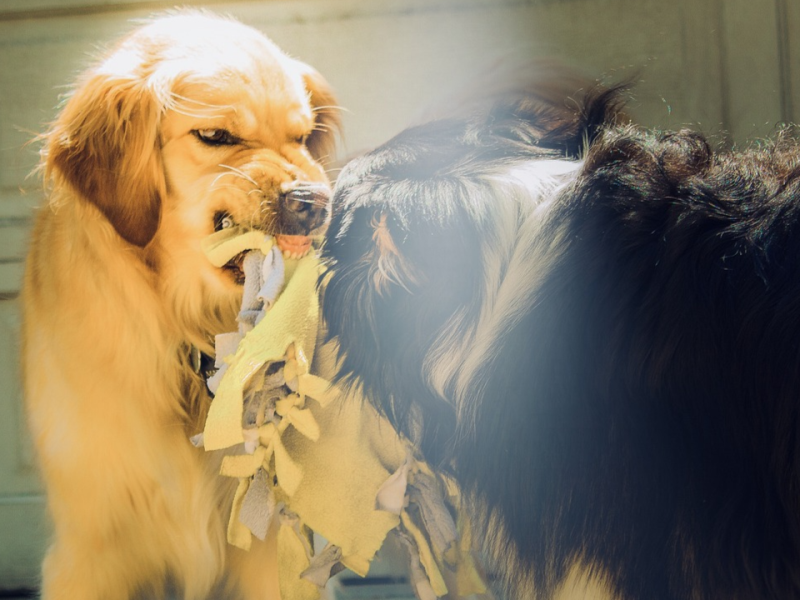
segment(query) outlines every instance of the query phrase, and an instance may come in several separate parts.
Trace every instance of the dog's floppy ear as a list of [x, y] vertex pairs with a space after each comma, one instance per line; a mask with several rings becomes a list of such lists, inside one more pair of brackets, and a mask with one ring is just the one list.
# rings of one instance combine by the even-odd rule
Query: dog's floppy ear
[[143, 248], [153, 238], [159, 223], [162, 198], [165, 187], [161, 162], [158, 124], [162, 108], [154, 93], [140, 77], [128, 74], [122, 75], [97, 71], [91, 73], [68, 101], [48, 134], [44, 157], [46, 174], [59, 176], [69, 183], [87, 200], [96, 205], [123, 239]]
[[314, 128], [306, 143], [310, 153], [317, 160], [324, 162], [333, 157], [338, 137], [341, 131], [341, 119], [339, 106], [332, 88], [319, 72], [304, 63], [296, 61], [301, 72], [305, 86], [309, 96], [315, 119]]

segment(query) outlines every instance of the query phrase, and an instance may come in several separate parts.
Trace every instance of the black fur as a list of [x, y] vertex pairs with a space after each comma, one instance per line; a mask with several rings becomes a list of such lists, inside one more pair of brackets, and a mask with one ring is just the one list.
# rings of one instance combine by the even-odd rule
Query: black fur
[[[514, 585], [530, 576], [542, 598], [552, 595], [575, 560], [598, 571], [618, 597], [631, 600], [726, 599], [784, 599], [800, 597], [800, 151], [787, 131], [760, 148], [740, 153], [714, 153], [702, 136], [689, 132], [650, 132], [615, 124], [619, 106], [614, 91], [589, 95], [582, 104], [545, 105], [517, 100], [468, 117], [441, 121], [411, 129], [349, 165], [336, 184], [334, 217], [324, 252], [332, 273], [325, 292], [324, 312], [331, 335], [338, 339], [344, 354], [342, 380], [356, 384], [418, 445], [429, 461], [450, 472], [501, 520], [524, 570], [503, 572], [511, 596], [526, 598], [525, 588]], [[491, 351], [465, 375], [469, 383], [459, 400], [452, 384], [440, 394], [431, 383], [427, 360], [448, 342], [440, 335], [454, 318], [465, 331], [491, 309], [483, 249], [522, 234], [523, 216], [511, 230], [491, 226], [505, 198], [483, 184], [487, 174], [538, 160], [579, 158], [585, 162], [538, 229], [536, 260], [545, 260], [546, 271], [523, 292], [524, 310], [501, 322]], [[399, 255], [384, 258], [402, 264], [401, 276], [376, 287], [375, 223], [382, 217]]]

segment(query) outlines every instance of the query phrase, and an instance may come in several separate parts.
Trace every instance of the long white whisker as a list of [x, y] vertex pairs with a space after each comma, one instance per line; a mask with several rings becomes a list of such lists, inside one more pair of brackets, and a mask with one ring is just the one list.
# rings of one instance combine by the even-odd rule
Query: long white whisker
[[346, 112], [351, 112], [344, 107], [336, 105], [324, 105], [312, 107], [312, 112], [317, 112], [323, 110], [329, 109], [333, 109], [340, 110]]
[[170, 92], [170, 109], [182, 115], [193, 117], [202, 117], [216, 119], [224, 116], [222, 113], [229, 111], [235, 111], [235, 107], [231, 105], [219, 105], [211, 104], [183, 96], [174, 92]]
[[214, 119], [223, 118], [224, 115], [209, 114], [198, 112], [193, 112], [180, 108], [176, 105], [171, 108], [171, 110], [179, 114], [190, 117], [201, 117], [205, 118]]
[[232, 190], [236, 192], [241, 192], [243, 191], [239, 188], [235, 186], [231, 185], [226, 185], [215, 188], [217, 189], [228, 189]]
[[241, 177], [239, 174], [231, 172], [226, 172], [218, 175], [212, 182], [210, 186], [213, 189], [217, 184], [220, 179], [226, 176], [232, 176]]
[[221, 185], [217, 186], [216, 184], [212, 183], [209, 189], [217, 190], [228, 189], [233, 190], [237, 192], [243, 193], [245, 191], [240, 188], [234, 185], [230, 184]]
[[190, 104], [201, 106], [208, 108], [230, 110], [234, 109], [233, 105], [228, 105], [212, 104], [204, 102], [194, 99], [183, 96], [174, 92], [170, 92], [170, 98], [177, 99], [185, 103]]
[[225, 168], [237, 174], [258, 188], [259, 184], [255, 180], [248, 175], [242, 171], [234, 167], [227, 165], [223, 164], [219, 164], [220, 168]]

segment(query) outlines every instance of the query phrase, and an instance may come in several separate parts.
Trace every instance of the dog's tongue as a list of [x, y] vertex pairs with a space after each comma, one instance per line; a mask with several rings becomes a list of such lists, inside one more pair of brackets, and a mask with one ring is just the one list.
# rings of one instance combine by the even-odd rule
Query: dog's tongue
[[292, 255], [301, 255], [306, 253], [311, 247], [312, 242], [310, 237], [301, 235], [277, 235], [275, 239], [279, 249], [283, 252]]

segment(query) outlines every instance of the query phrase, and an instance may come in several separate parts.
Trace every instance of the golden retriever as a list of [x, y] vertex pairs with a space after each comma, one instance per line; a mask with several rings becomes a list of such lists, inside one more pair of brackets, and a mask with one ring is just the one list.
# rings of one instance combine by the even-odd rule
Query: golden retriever
[[331, 88], [315, 70], [283, 53], [261, 33], [236, 21], [197, 11], [169, 13], [140, 26], [83, 75], [44, 139], [42, 168], [49, 194], [49, 204], [39, 212], [32, 236], [23, 290], [23, 356], [26, 403], [54, 526], [54, 537], [43, 566], [43, 597], [47, 600], [122, 600], [141, 594], [160, 597], [170, 588], [188, 599], [212, 597], [256, 599], [277, 597], [271, 544], [257, 542], [248, 554], [227, 546], [225, 531], [231, 491], [218, 475], [214, 456], [192, 446], [188, 436], [201, 430], [210, 400], [193, 356], [213, 354], [213, 335], [234, 329], [243, 278], [236, 259], [221, 269], [212, 266], [201, 250], [201, 239], [230, 223], [259, 228], [274, 235], [287, 253], [306, 250], [307, 236], [321, 231], [328, 217], [329, 183], [320, 161], [332, 150], [339, 123]]

